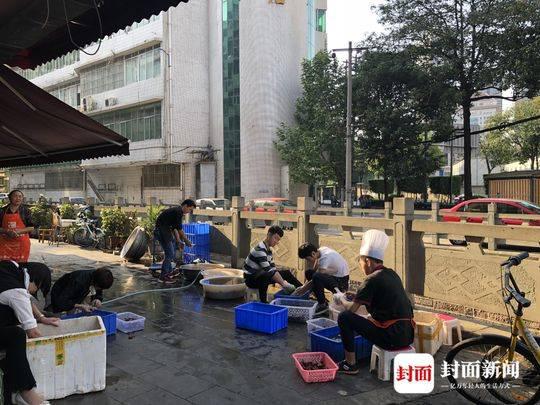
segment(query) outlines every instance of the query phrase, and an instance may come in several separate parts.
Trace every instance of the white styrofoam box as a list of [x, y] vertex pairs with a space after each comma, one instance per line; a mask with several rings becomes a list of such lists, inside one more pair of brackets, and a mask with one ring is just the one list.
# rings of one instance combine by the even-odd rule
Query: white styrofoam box
[[434, 355], [442, 345], [444, 341], [443, 324], [442, 320], [437, 317], [437, 314], [424, 311], [414, 311], [414, 320], [416, 324], [415, 333], [414, 345], [417, 353], [427, 353]]
[[48, 400], [63, 398], [75, 394], [81, 394], [104, 390], [106, 386], [106, 330], [100, 317], [95, 316], [61, 320], [59, 327], [39, 324], [39, 329], [44, 337], [27, 340], [27, 356], [32, 372], [37, 383], [37, 390]]

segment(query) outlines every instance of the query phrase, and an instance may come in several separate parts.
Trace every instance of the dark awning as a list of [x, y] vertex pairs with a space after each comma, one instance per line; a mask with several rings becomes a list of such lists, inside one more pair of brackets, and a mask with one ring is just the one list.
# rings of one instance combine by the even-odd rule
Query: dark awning
[[128, 140], [64, 103], [11, 70], [0, 64], [0, 167], [20, 166], [69, 161], [116, 155], [129, 155]]
[[78, 48], [83, 47], [105, 36], [113, 33], [143, 19], [159, 13], [188, 0], [0, 0], [0, 63], [25, 69], [33, 68]]

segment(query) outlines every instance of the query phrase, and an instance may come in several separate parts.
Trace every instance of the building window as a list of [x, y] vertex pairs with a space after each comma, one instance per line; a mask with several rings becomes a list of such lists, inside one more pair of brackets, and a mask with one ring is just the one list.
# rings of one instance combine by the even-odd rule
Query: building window
[[143, 166], [143, 186], [146, 188], [156, 188], [177, 187], [181, 187], [182, 184], [181, 179], [181, 166], [172, 164], [165, 164], [161, 165]]
[[130, 84], [161, 76], [161, 56], [158, 44], [154, 46], [99, 64], [81, 72], [80, 76], [81, 80], [81, 93], [85, 96], [97, 94]]
[[35, 78], [58, 69], [71, 65], [79, 61], [80, 57], [79, 50], [76, 50], [36, 67], [35, 69], [29, 69], [23, 70], [19, 69], [15, 69], [15, 71], [28, 80], [31, 80]]
[[83, 175], [82, 171], [76, 170], [71, 171], [49, 172], [45, 172], [45, 188], [49, 190], [83, 190]]
[[77, 108], [80, 104], [80, 87], [78, 83], [73, 84], [65, 85], [64, 86], [55, 88], [49, 90], [49, 93], [65, 103], [75, 108]]
[[326, 10], [324, 9], [317, 9], [316, 12], [316, 31], [321, 32], [326, 32]]
[[223, 94], [223, 106], [224, 176], [224, 193], [227, 198], [241, 195], [240, 184], [240, 104], [239, 49], [239, 0], [222, 0], [222, 21], [222, 38]]
[[161, 138], [161, 103], [157, 103], [109, 112], [91, 117], [110, 129], [124, 136], [134, 142]]

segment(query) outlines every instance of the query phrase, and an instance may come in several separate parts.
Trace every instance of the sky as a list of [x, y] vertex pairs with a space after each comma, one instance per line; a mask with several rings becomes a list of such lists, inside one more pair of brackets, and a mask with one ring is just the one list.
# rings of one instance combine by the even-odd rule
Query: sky
[[353, 41], [353, 45], [366, 37], [366, 35], [374, 31], [381, 31], [381, 27], [377, 24], [377, 16], [375, 12], [371, 10], [371, 6], [380, 4], [383, 0], [327, 0], [327, 27], [328, 49], [341, 48], [346, 48], [348, 45], [348, 41]]

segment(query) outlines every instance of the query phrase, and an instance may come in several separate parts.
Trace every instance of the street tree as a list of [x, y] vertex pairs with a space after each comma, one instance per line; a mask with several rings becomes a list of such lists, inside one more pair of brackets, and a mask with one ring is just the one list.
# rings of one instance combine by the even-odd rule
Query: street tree
[[393, 184], [389, 184], [389, 179], [395, 179], [399, 185], [401, 179], [412, 177], [422, 177], [425, 185], [429, 175], [441, 166], [441, 156], [431, 147], [431, 143], [447, 138], [453, 132], [452, 119], [455, 103], [454, 90], [435, 75], [430, 75], [423, 71], [407, 51], [397, 52], [377, 52], [367, 52], [356, 70], [354, 86], [355, 95], [354, 100], [358, 109], [357, 131], [361, 160], [365, 161], [371, 171], [383, 178], [385, 200], [393, 190]]
[[[446, 72], [447, 77], [459, 94], [459, 104], [463, 114], [464, 164], [464, 184], [465, 198], [472, 198], [471, 173], [471, 134], [470, 111], [473, 102], [493, 98], [505, 98], [516, 100], [525, 96], [530, 97], [538, 93], [540, 86], [540, 2], [536, 0], [511, 1], [507, 0], [385, 0], [379, 7], [380, 22], [387, 28], [387, 32], [378, 38], [378, 44], [396, 50], [409, 49], [427, 72], [435, 69]], [[508, 97], [502, 95], [502, 89], [512, 89], [512, 95]]]
[[312, 60], [304, 60], [302, 64], [302, 73], [301, 77], [302, 93], [296, 104], [295, 125], [288, 125], [282, 124], [278, 129], [275, 145], [283, 161], [289, 165], [290, 173], [292, 180], [299, 183], [312, 184], [319, 182], [334, 182], [340, 187], [344, 187], [345, 179], [345, 145], [346, 123], [346, 74], [344, 66], [325, 52], [318, 52]]
[[[487, 135], [480, 140], [480, 152], [486, 162], [488, 174], [492, 172], [496, 167], [507, 164], [515, 160], [516, 156], [513, 149], [511, 140], [505, 129], [499, 129], [488, 132]], [[509, 116], [508, 112], [502, 112], [494, 115], [486, 121], [486, 126], [489, 128], [499, 127], [505, 124], [509, 121]]]
[[[507, 132], [517, 159], [521, 163], [530, 162], [530, 170], [539, 170], [540, 146], [540, 119], [530, 121], [521, 123], [510, 128], [509, 127]], [[516, 103], [511, 111], [514, 121], [518, 121], [532, 117], [540, 116], [540, 96], [530, 100], [523, 100]]]

